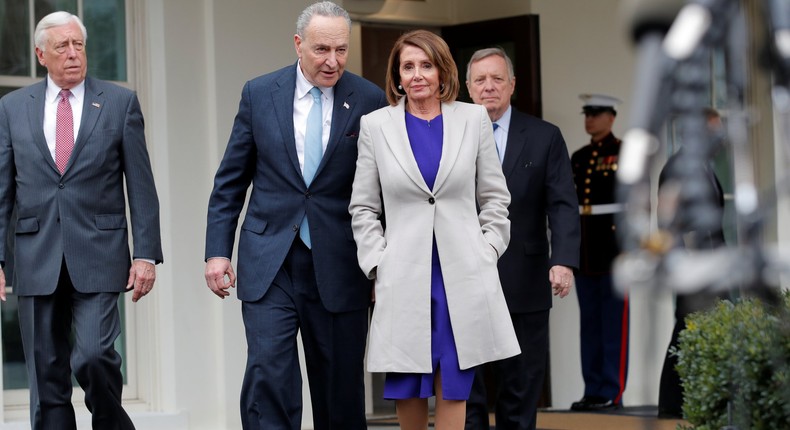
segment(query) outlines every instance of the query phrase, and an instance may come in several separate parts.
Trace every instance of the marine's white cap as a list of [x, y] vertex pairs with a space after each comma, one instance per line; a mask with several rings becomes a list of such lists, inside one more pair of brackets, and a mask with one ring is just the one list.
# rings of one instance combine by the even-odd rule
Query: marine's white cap
[[605, 111], [609, 111], [616, 115], [615, 107], [623, 102], [619, 99], [611, 96], [600, 94], [582, 94], [578, 97], [583, 101], [583, 114], [597, 114]]

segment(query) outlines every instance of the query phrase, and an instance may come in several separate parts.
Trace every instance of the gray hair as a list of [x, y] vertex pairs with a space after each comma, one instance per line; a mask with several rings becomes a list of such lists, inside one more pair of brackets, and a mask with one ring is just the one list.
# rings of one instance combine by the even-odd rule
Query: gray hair
[[297, 19], [296, 24], [296, 34], [303, 38], [305, 30], [314, 16], [337, 17], [341, 17], [345, 19], [350, 31], [351, 27], [351, 20], [346, 10], [331, 1], [320, 1], [309, 6], [303, 10]]
[[73, 22], [77, 23], [81, 31], [83, 37], [83, 41], [87, 42], [87, 31], [79, 17], [68, 12], [62, 11], [58, 11], [49, 14], [40, 20], [36, 27], [34, 35], [35, 46], [42, 51], [45, 51], [48, 34], [48, 30], [51, 28], [67, 25]]
[[498, 56], [504, 59], [506, 63], [508, 72], [508, 77], [511, 81], [515, 77], [514, 72], [514, 68], [511, 60], [503, 49], [498, 47], [491, 48], [481, 49], [475, 52], [470, 59], [467, 66], [466, 79], [467, 83], [471, 77], [471, 68], [472, 64], [485, 58], [492, 56]]

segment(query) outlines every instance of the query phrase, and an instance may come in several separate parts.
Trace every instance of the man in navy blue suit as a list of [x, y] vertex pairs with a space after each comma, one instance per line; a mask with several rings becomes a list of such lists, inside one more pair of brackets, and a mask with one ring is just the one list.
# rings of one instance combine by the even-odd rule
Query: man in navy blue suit
[[[372, 286], [358, 266], [348, 209], [357, 157], [359, 117], [387, 104], [383, 91], [371, 83], [345, 70], [351, 22], [347, 12], [332, 2], [318, 2], [306, 8], [298, 18], [294, 40], [298, 63], [246, 82], [225, 154], [217, 173], [209, 203], [206, 242], [206, 285], [222, 299], [237, 282], [248, 344], [248, 357], [241, 395], [242, 424], [245, 429], [300, 429], [302, 384], [296, 340], [297, 332], [301, 332], [311, 393], [315, 429], [366, 429], [363, 362]], [[238, 220], [251, 184], [252, 188], [238, 239], [238, 279], [230, 263]]]
[[[502, 286], [522, 353], [517, 356], [491, 364], [496, 376], [496, 430], [535, 430], [538, 405], [548, 364], [549, 348], [549, 313], [552, 306], [552, 293], [560, 297], [567, 297], [574, 280], [574, 269], [578, 267], [580, 234], [579, 217], [568, 150], [560, 131], [555, 125], [511, 108], [510, 100], [515, 88], [515, 77], [512, 62], [501, 48], [490, 48], [474, 52], [467, 69], [467, 86], [474, 102], [486, 106], [495, 129], [494, 135], [511, 199], [508, 209], [511, 222], [511, 242], [498, 264]], [[466, 430], [488, 430], [489, 423], [482, 368], [476, 372], [472, 393], [467, 404]], [[550, 241], [547, 235], [547, 226], [550, 231]]]

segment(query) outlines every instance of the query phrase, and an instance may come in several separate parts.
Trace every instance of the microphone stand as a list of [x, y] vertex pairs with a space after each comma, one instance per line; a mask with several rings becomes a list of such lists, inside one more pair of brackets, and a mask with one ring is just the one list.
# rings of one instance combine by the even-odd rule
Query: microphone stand
[[[762, 239], [765, 210], [757, 189], [751, 147], [748, 137], [749, 116], [745, 108], [747, 33], [745, 17], [739, 0], [692, 0], [681, 10], [657, 53], [659, 37], [655, 35], [640, 42], [633, 105], [632, 128], [625, 134], [618, 175], [618, 200], [626, 205], [626, 211], [618, 217], [618, 232], [624, 252], [615, 261], [613, 269], [616, 284], [621, 291], [636, 286], [686, 293], [704, 290], [719, 291], [740, 287], [758, 296], [770, 305], [782, 304], [775, 287], [766, 282], [766, 272], [789, 273], [790, 265], [767, 252]], [[720, 138], [710, 128], [705, 120], [706, 88], [710, 76], [709, 63], [710, 53], [717, 47], [726, 47], [728, 107], [727, 137], [733, 152], [733, 170], [739, 245], [706, 250], [682, 245], [683, 237], [691, 232], [711, 232], [721, 228], [722, 212], [710, 188], [714, 186], [705, 173]], [[785, 144], [786, 165], [790, 165], [790, 0], [764, 0], [766, 20], [769, 24], [768, 52], [775, 83], [772, 92], [779, 130]], [[675, 179], [671, 204], [675, 209], [670, 215], [659, 208], [658, 231], [651, 233], [648, 170], [660, 146], [656, 136], [668, 117], [676, 116], [676, 126], [684, 147], [669, 168], [666, 176]], [[728, 402], [729, 430], [738, 430], [733, 423], [737, 405]]]

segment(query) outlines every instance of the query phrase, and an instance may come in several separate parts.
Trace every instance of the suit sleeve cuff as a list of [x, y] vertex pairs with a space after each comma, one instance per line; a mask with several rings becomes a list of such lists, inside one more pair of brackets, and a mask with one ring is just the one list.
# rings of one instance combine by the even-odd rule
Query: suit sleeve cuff
[[134, 261], [143, 261], [151, 264], [154, 265], [156, 264], [154, 260], [145, 258], [135, 258]]

